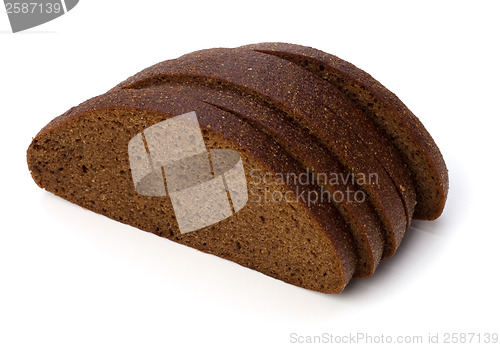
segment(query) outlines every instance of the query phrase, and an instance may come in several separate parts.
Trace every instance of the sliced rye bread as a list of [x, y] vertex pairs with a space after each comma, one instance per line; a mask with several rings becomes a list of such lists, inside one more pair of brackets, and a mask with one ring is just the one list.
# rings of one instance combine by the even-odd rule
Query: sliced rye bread
[[194, 99], [160, 90], [135, 90], [131, 89], [110, 92], [85, 102], [53, 120], [33, 139], [27, 154], [28, 164], [33, 178], [39, 186], [65, 199], [113, 219], [192, 247], [233, 261], [289, 283], [324, 293], [341, 292], [354, 272], [357, 262], [352, 235], [334, 206], [329, 203], [304, 203], [299, 197], [301, 193], [317, 192], [318, 187], [308, 184], [275, 184], [272, 188], [283, 193], [296, 192], [296, 199], [280, 201], [261, 199], [258, 203], [251, 200], [235, 215], [210, 226], [188, 233], [180, 234], [169, 197], [147, 196], [136, 193], [132, 180], [128, 152], [128, 143], [137, 134], [149, 127], [171, 117], [193, 111], [197, 114], [207, 148], [235, 149], [241, 156], [247, 181], [256, 196], [263, 196], [268, 187], [257, 180], [266, 172], [273, 180], [276, 173], [291, 173], [299, 175], [305, 168], [285, 153], [273, 139], [231, 113]]
[[419, 120], [396, 95], [391, 92], [369, 74], [350, 63], [335, 56], [310, 47], [284, 43], [262, 43], [248, 46], [245, 48], [278, 56], [301, 66], [321, 77], [341, 89], [366, 112], [399, 150], [408, 166], [415, 184], [417, 199], [414, 215], [415, 219], [433, 220], [440, 216], [444, 208], [449, 187], [448, 172], [442, 155], [434, 140]]
[[125, 88], [142, 89], [160, 86], [172, 78], [189, 80], [194, 78], [221, 84], [226, 88], [238, 90], [271, 105], [285, 113], [299, 125], [307, 128], [323, 143], [328, 147], [334, 156], [354, 174], [366, 177], [376, 174], [379, 184], [362, 184], [363, 189], [367, 192], [370, 200], [380, 218], [386, 232], [387, 256], [392, 255], [399, 245], [409, 224], [401, 195], [384, 168], [359, 137], [343, 120], [339, 113], [349, 113], [360, 112], [349, 99], [339, 93], [337, 107], [331, 108], [316, 102], [318, 83], [324, 81], [294, 64], [273, 56], [242, 49], [211, 49], [192, 53], [177, 59], [163, 62], [146, 69], [118, 85], [115, 89]]
[[[392, 181], [403, 203], [406, 215], [407, 227], [408, 227], [412, 219], [416, 202], [416, 195], [411, 175], [399, 152], [396, 148], [384, 135], [378, 128], [371, 118], [347, 97], [339, 88], [320, 77], [314, 74], [310, 75], [311, 71], [303, 69], [302, 74], [295, 77], [303, 84], [308, 86], [309, 93], [315, 97], [314, 101], [323, 105], [333, 110], [349, 110], [349, 112], [337, 112], [335, 113], [352, 133], [356, 135], [366, 146], [368, 150], [384, 169]], [[237, 50], [246, 49], [245, 46], [234, 49]], [[324, 126], [328, 126], [328, 120], [325, 120]], [[256, 50], [254, 51], [257, 53], [267, 54]], [[279, 67], [286, 71], [286, 66]], [[296, 74], [297, 70], [292, 72]]]
[[[423, 126], [398, 98], [369, 75], [336, 57], [311, 48], [281, 43], [265, 43], [230, 49], [213, 49], [191, 53], [174, 60], [159, 63], [129, 78], [105, 94], [87, 101], [51, 121], [33, 140], [28, 150], [28, 166], [37, 185], [63, 198], [111, 218], [229, 260], [298, 286], [327, 293], [341, 292], [352, 276], [365, 277], [372, 274], [382, 257], [393, 255], [413, 218], [434, 219], [442, 212], [448, 189], [447, 170], [439, 150]], [[150, 136], [160, 124], [170, 123], [193, 111], [197, 114], [196, 130], [199, 143], [203, 143], [203, 173], [193, 172], [192, 159], [199, 160], [197, 154], [172, 166], [154, 160], [158, 149], [166, 156], [186, 147], [172, 140], [166, 146], [162, 137], [152, 138], [162, 146], [155, 146]], [[178, 210], [177, 189], [185, 189], [195, 212], [208, 216], [222, 200], [229, 212], [212, 225], [184, 230]], [[361, 189], [368, 194], [368, 202], [325, 201], [321, 199], [324, 190], [331, 192]], [[332, 173], [368, 176], [376, 173], [379, 183], [318, 181], [313, 174]], [[156, 170], [137, 181], [133, 163], [145, 157]], [[218, 185], [213, 197], [196, 200], [198, 191], [189, 188], [209, 185], [216, 181]], [[234, 170], [224, 171], [234, 164], [235, 152], [240, 178], [247, 180], [237, 194], [228, 187], [234, 184]], [[170, 138], [192, 139], [182, 131], [168, 132]], [[141, 191], [152, 183], [163, 192], [159, 194]], [[217, 153], [230, 153], [232, 158], [225, 164]], [[309, 181], [288, 180], [288, 174], [295, 178], [305, 175]], [[248, 200], [245, 204], [237, 199], [242, 190]], [[130, 149], [137, 145], [141, 155], [131, 155]], [[179, 186], [169, 184], [173, 176]]]
[[381, 259], [385, 245], [385, 239], [379, 219], [370, 203], [365, 199], [358, 201], [354, 200], [353, 194], [361, 189], [337, 159], [313, 136], [303, 128], [298, 126], [281, 112], [247, 96], [219, 85], [201, 81], [178, 81], [172, 80], [167, 83], [149, 89], [157, 89], [200, 100], [230, 112], [265, 132], [305, 167], [309, 168], [314, 174], [323, 173], [316, 182], [331, 194], [325, 198], [336, 206], [349, 227], [356, 243], [357, 253], [359, 259], [355, 277], [368, 277], [374, 272]]

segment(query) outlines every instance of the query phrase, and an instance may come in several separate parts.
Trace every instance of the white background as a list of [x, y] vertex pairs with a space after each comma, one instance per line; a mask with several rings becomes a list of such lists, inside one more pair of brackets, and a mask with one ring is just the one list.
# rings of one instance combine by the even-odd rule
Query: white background
[[[425, 343], [429, 333], [439, 333], [442, 342], [445, 333], [500, 333], [498, 189], [499, 60], [499, 6], [492, 2], [404, 2], [374, 1], [360, 2], [154, 1], [82, 0], [71, 12], [53, 21], [13, 35], [3, 8], [0, 14], [1, 215], [0, 248], [0, 346], [194, 346], [199, 345], [276, 346], [299, 345], [291, 340], [291, 334], [305, 335], [366, 333], [374, 336], [423, 335]], [[423, 122], [440, 147], [450, 171], [450, 193], [444, 214], [435, 222], [414, 222], [396, 256], [383, 262], [372, 278], [352, 281], [341, 295], [326, 295], [294, 287], [239, 266], [105, 218], [56, 197], [38, 188], [30, 177], [26, 162], [26, 150], [33, 136], [54, 117], [90, 97], [105, 92], [125, 78], [154, 63], [203, 48], [235, 46], [266, 41], [282, 41], [308, 45], [332, 53], [363, 68], [396, 93]]]

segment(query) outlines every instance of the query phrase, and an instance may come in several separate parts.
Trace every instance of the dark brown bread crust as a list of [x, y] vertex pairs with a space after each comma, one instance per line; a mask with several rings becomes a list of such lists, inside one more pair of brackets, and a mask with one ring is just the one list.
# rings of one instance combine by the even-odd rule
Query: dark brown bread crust
[[[285, 149], [290, 154], [305, 167], [316, 173], [332, 173], [347, 176], [346, 170], [315, 137], [306, 132], [303, 128], [297, 126], [278, 111], [265, 106], [251, 98], [216, 84], [211, 86], [200, 85], [190, 81], [173, 81], [153, 89], [157, 89], [203, 101], [227, 111], [252, 124], [266, 133]], [[328, 180], [321, 180], [318, 184], [328, 190], [332, 195], [341, 193], [344, 198], [338, 200], [330, 199], [336, 206], [350, 228], [357, 246], [359, 262], [354, 277], [368, 277], [373, 273], [381, 259], [385, 243], [379, 220], [368, 201], [357, 202], [352, 199], [352, 194], [362, 188], [348, 181], [344, 184], [335, 182], [329, 176]]]
[[303, 126], [313, 132], [351, 172], [369, 177], [375, 173], [378, 178], [378, 185], [363, 185], [382, 222], [387, 234], [386, 242], [390, 251], [386, 255], [391, 256], [399, 245], [407, 228], [407, 222], [403, 203], [392, 181], [378, 161], [371, 155], [362, 141], [345, 123], [337, 114], [343, 112], [349, 113], [358, 111], [346, 98], [339, 95], [337, 107], [332, 109], [314, 102], [318, 94], [315, 89], [319, 79], [310, 74], [304, 74], [303, 69], [276, 57], [242, 50], [232, 50], [230, 55], [226, 49], [210, 49], [186, 55], [176, 60], [166, 61], [144, 70], [120, 84], [117, 88], [147, 88], [157, 85], [161, 85], [170, 78], [199, 78], [222, 84], [229, 88], [235, 88], [242, 92], [263, 100], [284, 112], [296, 122], [298, 126]]
[[414, 218], [430, 220], [436, 219], [443, 211], [447, 196], [449, 185], [447, 168], [442, 155], [431, 136], [419, 120], [398, 97], [387, 89], [370, 75], [357, 67], [337, 57], [313, 48], [284, 43], [263, 43], [246, 46], [246, 48], [275, 55], [299, 64], [339, 87], [350, 97], [362, 107], [400, 151], [408, 166], [415, 183], [417, 198], [417, 204], [415, 208]]
[[[276, 204], [250, 204], [237, 213], [242, 223], [231, 218], [192, 233], [182, 235], [178, 232], [168, 200], [140, 195], [135, 192], [130, 176], [126, 144], [137, 132], [171, 116], [195, 110], [210, 147], [237, 148], [246, 162], [271, 172], [300, 172], [304, 169], [295, 161], [284, 154], [281, 148], [270, 138], [235, 116], [210, 105], [175, 94], [156, 90], [124, 90], [109, 93], [90, 100], [67, 112], [50, 123], [36, 136], [28, 150], [28, 164], [35, 182], [40, 186], [68, 200], [114, 219], [230, 260], [299, 286], [324, 292], [341, 292], [355, 271], [356, 257], [351, 234], [335, 208], [329, 203], [311, 203], [307, 208], [301, 201], [288, 203], [293, 207], [294, 215], [283, 220]], [[320, 273], [300, 273], [308, 254], [300, 251], [304, 247], [315, 253], [315, 248], [323, 250], [316, 263], [309, 265], [312, 270], [315, 265]], [[287, 229], [286, 225], [293, 222], [303, 235], [296, 237], [305, 240], [300, 244], [277, 243], [276, 239], [287, 235], [295, 229]], [[318, 189], [311, 185], [299, 185], [288, 188], [308, 191]], [[271, 213], [275, 213], [275, 220], [270, 219]]]

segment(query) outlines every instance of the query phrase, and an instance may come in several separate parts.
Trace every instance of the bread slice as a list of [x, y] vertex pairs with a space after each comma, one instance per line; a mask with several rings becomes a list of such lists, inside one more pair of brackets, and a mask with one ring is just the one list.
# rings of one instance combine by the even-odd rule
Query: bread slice
[[380, 218], [386, 234], [386, 257], [394, 254], [402, 239], [409, 223], [406, 215], [402, 198], [386, 170], [374, 156], [360, 138], [343, 120], [339, 113], [352, 114], [359, 111], [348, 99], [339, 94], [335, 107], [329, 107], [316, 101], [319, 97], [317, 87], [320, 80], [300, 67], [276, 57], [246, 50], [211, 49], [192, 53], [175, 60], [165, 61], [146, 69], [118, 85], [115, 89], [146, 89], [164, 84], [173, 78], [188, 83], [193, 80], [206, 81], [218, 84], [228, 89], [235, 89], [242, 93], [263, 101], [284, 113], [296, 123], [296, 127], [302, 127], [313, 133], [350, 172], [367, 178], [373, 175], [377, 177], [377, 184], [372, 184], [367, 180], [362, 186]]
[[317, 176], [317, 184], [330, 192], [329, 199], [337, 208], [351, 230], [356, 245], [358, 261], [355, 277], [368, 277], [374, 272], [381, 259], [385, 244], [384, 236], [380, 222], [367, 198], [358, 201], [352, 196], [362, 188], [351, 181], [349, 174], [336, 158], [310, 134], [303, 127], [298, 127], [288, 118], [280, 112], [233, 90], [229, 90], [223, 86], [206, 82], [196, 84], [194, 80], [186, 81], [169, 80], [169, 82], [149, 89], [160, 90], [200, 100], [231, 113], [253, 125], [267, 134], [272, 138], [301, 164]]
[[399, 150], [410, 170], [416, 190], [417, 203], [413, 217], [417, 219], [433, 220], [441, 215], [446, 201], [449, 185], [447, 169], [441, 153], [431, 136], [419, 120], [398, 97], [387, 89], [370, 75], [352, 64], [332, 55], [313, 48], [285, 43], [263, 43], [246, 46], [246, 48], [283, 58], [307, 69], [341, 89], [366, 112]]
[[[299, 175], [306, 169], [286, 154], [272, 138], [230, 113], [216, 107], [182, 95], [159, 90], [136, 90], [130, 89], [110, 92], [83, 103], [50, 122], [33, 140], [28, 150], [28, 164], [33, 178], [39, 186], [65, 199], [116, 220], [195, 248], [230, 260], [273, 277], [302, 287], [327, 293], [341, 292], [355, 271], [357, 259], [351, 234], [338, 212], [331, 203], [304, 201], [299, 197], [317, 194], [318, 187], [311, 184], [296, 184], [279, 180], [279, 173]], [[138, 194], [134, 181], [129, 149], [130, 141], [154, 125], [192, 111], [196, 112], [205, 143], [209, 149], [233, 149], [241, 156], [249, 194], [248, 201], [238, 212], [219, 222], [192, 232], [182, 233], [176, 220], [173, 203], [168, 194], [164, 196]], [[265, 199], [270, 188], [284, 196], [288, 192], [287, 199]]]

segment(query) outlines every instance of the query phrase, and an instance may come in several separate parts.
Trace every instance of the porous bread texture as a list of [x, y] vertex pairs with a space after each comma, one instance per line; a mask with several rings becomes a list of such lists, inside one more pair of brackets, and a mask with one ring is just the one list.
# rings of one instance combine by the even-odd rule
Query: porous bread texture
[[[36, 136], [28, 150], [28, 164], [35, 182], [41, 187], [65, 199], [111, 218], [229, 260], [292, 284], [325, 293], [341, 292], [354, 273], [357, 260], [349, 230], [332, 204], [311, 203], [307, 207], [301, 199], [281, 201], [263, 199], [267, 186], [259, 183], [258, 175], [271, 174], [278, 171], [295, 172], [305, 169], [286, 156], [273, 140], [232, 115], [210, 105], [160, 91], [138, 91], [130, 90], [107, 94], [84, 103], [46, 127]], [[236, 149], [241, 155], [249, 188], [254, 196], [262, 197], [260, 201], [250, 199], [245, 207], [235, 216], [191, 233], [180, 234], [169, 197], [151, 197], [136, 193], [132, 182], [127, 150], [128, 141], [140, 131], [170, 117], [195, 110], [197, 114], [208, 148]], [[283, 192], [295, 192], [295, 186], [274, 185], [272, 189]], [[316, 187], [300, 185], [298, 189], [312, 190]]]

